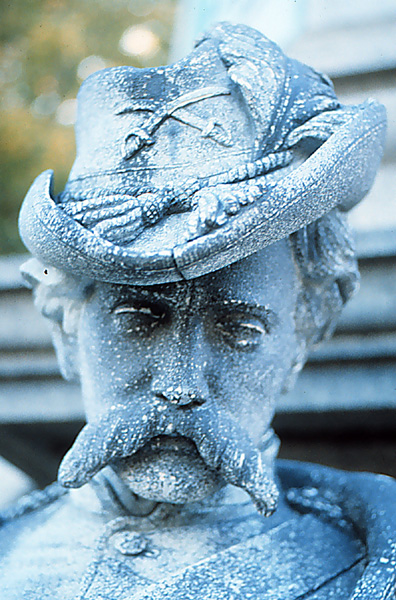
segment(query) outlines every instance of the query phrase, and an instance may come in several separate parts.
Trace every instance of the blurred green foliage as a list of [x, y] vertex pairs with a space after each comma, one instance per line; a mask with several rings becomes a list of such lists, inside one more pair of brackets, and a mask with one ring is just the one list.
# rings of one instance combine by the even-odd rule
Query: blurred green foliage
[[[73, 126], [61, 124], [67, 122], [68, 99], [74, 99], [83, 78], [91, 69], [118, 65], [153, 66], [166, 63], [176, 0], [15, 0], [1, 3], [0, 38], [0, 254], [25, 251], [17, 233], [17, 217], [20, 205], [31, 183], [38, 174], [47, 168], [55, 170], [55, 194], [63, 188], [75, 154]], [[142, 47], [145, 52], [127, 55], [121, 51], [119, 43], [125, 31], [140, 25], [147, 34]], [[135, 47], [140, 38], [134, 34]]]

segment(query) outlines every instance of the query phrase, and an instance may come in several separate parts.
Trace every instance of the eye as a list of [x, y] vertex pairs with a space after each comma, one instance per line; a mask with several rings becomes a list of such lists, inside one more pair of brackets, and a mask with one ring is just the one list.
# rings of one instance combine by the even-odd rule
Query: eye
[[236, 349], [241, 350], [252, 350], [258, 347], [264, 337], [268, 332], [268, 327], [260, 318], [242, 313], [234, 313], [222, 316], [216, 323], [216, 328], [227, 344]]
[[160, 323], [164, 321], [166, 317], [166, 311], [164, 307], [158, 303], [144, 302], [140, 302], [133, 304], [122, 304], [115, 307], [112, 312], [115, 317], [118, 324], [128, 333], [148, 333]]

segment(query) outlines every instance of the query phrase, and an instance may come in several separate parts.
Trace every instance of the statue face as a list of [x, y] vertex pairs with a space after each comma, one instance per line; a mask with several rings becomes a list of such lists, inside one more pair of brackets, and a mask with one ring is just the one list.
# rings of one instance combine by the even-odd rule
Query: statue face
[[80, 369], [89, 430], [84, 442], [78, 442], [71, 463], [69, 458], [69, 485], [78, 485], [109, 461], [136, 493], [147, 498], [180, 502], [197, 499], [213, 490], [223, 478], [239, 485], [238, 479], [228, 473], [233, 468], [219, 463], [233, 453], [239, 454], [239, 467], [259, 445], [270, 425], [276, 400], [290, 371], [296, 351], [294, 316], [298, 284], [289, 240], [283, 240], [249, 257], [222, 270], [189, 282], [141, 288], [99, 282], [83, 310], [79, 329]]

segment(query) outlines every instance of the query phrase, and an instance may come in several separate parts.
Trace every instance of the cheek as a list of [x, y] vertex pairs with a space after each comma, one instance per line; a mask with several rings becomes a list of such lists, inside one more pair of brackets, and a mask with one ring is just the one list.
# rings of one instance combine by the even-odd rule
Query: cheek
[[268, 426], [273, 415], [274, 401], [277, 394], [277, 369], [271, 360], [263, 360], [262, 356], [253, 358], [251, 353], [227, 361], [223, 368], [218, 369], [216, 381], [216, 396], [227, 411], [246, 429], [260, 435]]
[[103, 409], [109, 406], [116, 401], [120, 402], [127, 399], [133, 386], [138, 382], [141, 386], [149, 367], [148, 359], [151, 355], [150, 341], [131, 339], [117, 331], [111, 319], [102, 319], [89, 307], [83, 314], [79, 331], [79, 356], [82, 390], [87, 416], [97, 415]]
[[276, 335], [266, 341], [259, 350], [252, 352], [244, 352], [234, 353], [227, 351], [218, 354], [215, 361], [216, 365], [213, 390], [222, 405], [250, 434], [257, 443], [272, 421], [276, 401], [280, 395], [293, 364], [296, 345], [294, 325], [290, 327], [286, 327]]

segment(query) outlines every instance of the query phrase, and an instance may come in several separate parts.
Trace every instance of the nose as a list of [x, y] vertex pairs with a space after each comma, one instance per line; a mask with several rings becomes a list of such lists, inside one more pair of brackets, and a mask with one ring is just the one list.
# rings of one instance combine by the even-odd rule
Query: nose
[[203, 338], [201, 329], [198, 325], [190, 328], [181, 328], [174, 332], [162, 347], [156, 362], [156, 371], [152, 380], [152, 390], [155, 395], [179, 407], [185, 407], [202, 404], [207, 400], [209, 393], [205, 372], [208, 359], [208, 350]]
[[205, 396], [201, 389], [189, 389], [188, 386], [179, 385], [176, 387], [167, 387], [159, 386], [154, 390], [156, 396], [162, 398], [179, 407], [185, 407], [197, 404], [203, 404], [206, 400]]

